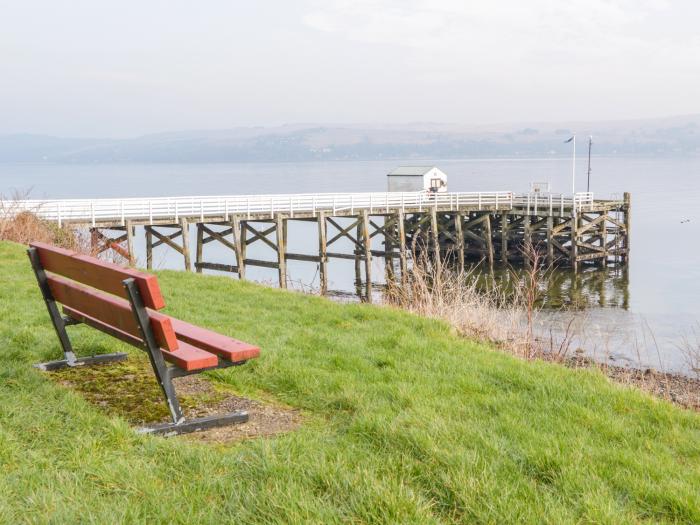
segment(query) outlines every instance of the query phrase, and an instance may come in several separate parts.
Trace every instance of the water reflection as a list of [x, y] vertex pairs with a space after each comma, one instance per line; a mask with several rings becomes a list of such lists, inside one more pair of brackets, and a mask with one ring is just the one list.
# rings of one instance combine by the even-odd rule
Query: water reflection
[[[569, 309], [581, 310], [593, 307], [629, 309], [630, 302], [629, 285], [629, 268], [625, 266], [603, 267], [586, 267], [575, 273], [570, 268], [555, 268], [542, 272], [538, 279], [540, 284], [539, 306], [545, 309]], [[496, 267], [491, 272], [483, 263], [470, 267], [470, 275], [476, 277], [481, 288], [490, 290], [495, 289], [511, 295], [516, 287], [517, 281], [525, 278], [526, 270], [522, 268], [504, 267]]]

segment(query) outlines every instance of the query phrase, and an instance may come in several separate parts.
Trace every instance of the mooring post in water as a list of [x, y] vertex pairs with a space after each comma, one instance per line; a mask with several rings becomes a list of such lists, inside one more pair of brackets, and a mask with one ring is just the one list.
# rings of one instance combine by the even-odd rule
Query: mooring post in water
[[190, 254], [189, 231], [189, 224], [186, 218], [182, 218], [180, 221], [180, 225], [182, 237], [182, 252], [184, 260], [185, 269], [187, 272], [191, 271], [191, 258]]
[[319, 241], [319, 268], [320, 292], [323, 296], [327, 293], [328, 287], [328, 278], [327, 267], [328, 263], [327, 250], [327, 227], [325, 214], [322, 210], [318, 215], [317, 219], [318, 223]]

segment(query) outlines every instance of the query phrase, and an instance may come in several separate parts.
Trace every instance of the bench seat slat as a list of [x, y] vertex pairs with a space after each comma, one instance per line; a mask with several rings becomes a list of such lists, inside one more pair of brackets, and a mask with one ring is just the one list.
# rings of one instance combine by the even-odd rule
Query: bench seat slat
[[[130, 305], [126, 300], [91, 289], [57, 275], [47, 275], [48, 284], [54, 299], [63, 305], [82, 312], [90, 312], [91, 316], [96, 319], [139, 338], [141, 337], [139, 329]], [[159, 346], [169, 351], [178, 351], [178, 342], [169, 317], [157, 312], [148, 311], [149, 316], [154, 336]]]
[[260, 352], [258, 347], [188, 323], [174, 318], [170, 318], [172, 326], [179, 341], [184, 341], [217, 355], [229, 361], [238, 362], [258, 357]]
[[[217, 356], [194, 346], [184, 341], [178, 341], [179, 347], [176, 353], [161, 349], [165, 360], [187, 371], [193, 371], [218, 366], [218, 360]], [[142, 340], [138, 337], [103, 322], [93, 317], [74, 309], [64, 305], [63, 310], [65, 314], [74, 319], [134, 346], [138, 347], [142, 347]]]
[[37, 249], [42, 267], [47, 271], [57, 274], [120, 297], [127, 298], [123, 285], [123, 281], [128, 278], [134, 278], [142, 298], [146, 307], [156, 310], [162, 309], [165, 304], [156, 276], [123, 267], [75, 252], [40, 242], [34, 242], [29, 245]]

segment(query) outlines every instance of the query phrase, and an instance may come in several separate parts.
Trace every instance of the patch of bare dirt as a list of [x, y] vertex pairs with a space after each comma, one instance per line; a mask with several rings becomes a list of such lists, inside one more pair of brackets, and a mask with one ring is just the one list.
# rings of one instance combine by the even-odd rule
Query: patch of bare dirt
[[197, 376], [188, 376], [174, 380], [178, 392], [191, 397], [210, 396], [217, 401], [205, 403], [185, 409], [186, 417], [202, 417], [219, 413], [225, 413], [237, 411], [247, 411], [250, 419], [246, 423], [210, 429], [189, 434], [182, 435], [181, 438], [199, 442], [214, 443], [229, 443], [259, 437], [267, 437], [295, 430], [302, 424], [302, 416], [298, 410], [253, 400], [228, 393], [222, 396], [222, 392], [216, 390], [210, 381]]

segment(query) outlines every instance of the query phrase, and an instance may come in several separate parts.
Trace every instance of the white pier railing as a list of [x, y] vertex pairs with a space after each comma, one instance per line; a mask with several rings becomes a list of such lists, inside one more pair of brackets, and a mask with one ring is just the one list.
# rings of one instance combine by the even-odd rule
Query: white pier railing
[[315, 215], [321, 211], [331, 214], [352, 214], [364, 210], [374, 213], [387, 213], [410, 210], [420, 211], [434, 207], [453, 210], [463, 207], [505, 210], [515, 207], [544, 212], [546, 207], [550, 210], [581, 210], [593, 203], [593, 195], [588, 193], [569, 196], [550, 194], [517, 194], [505, 192], [431, 193], [427, 192], [384, 192], [380, 193], [330, 193], [230, 196], [201, 196], [111, 199], [79, 199], [0, 201], [0, 212], [15, 214], [24, 211], [31, 212], [44, 219], [56, 222], [60, 225], [67, 222], [93, 224], [112, 222], [124, 225], [127, 220], [149, 223], [168, 221], [177, 222], [182, 218], [203, 221], [212, 217], [223, 217], [226, 221], [234, 214], [250, 218], [258, 218], [283, 213], [291, 217], [298, 215]]

